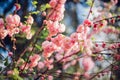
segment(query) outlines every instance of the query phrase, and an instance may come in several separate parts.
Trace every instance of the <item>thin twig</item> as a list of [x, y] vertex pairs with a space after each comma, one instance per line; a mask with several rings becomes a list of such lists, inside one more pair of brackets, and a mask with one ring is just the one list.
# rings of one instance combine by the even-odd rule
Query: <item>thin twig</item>
[[95, 0], [92, 0], [92, 4], [91, 4], [89, 12], [87, 18], [88, 19], [92, 11], [93, 3], [94, 5]]
[[94, 79], [94, 78], [105, 70], [107, 69], [116, 63], [117, 62], [115, 62], [111, 64], [99, 72], [97, 73], [88, 80], [90, 80]]
[[106, 18], [93, 22], [93, 24], [99, 22], [104, 21], [102, 20], [107, 20], [115, 18], [117, 18], [120, 19], [119, 16], [120, 18], [120, 15], [116, 15], [118, 16], [114, 16], [112, 17]]

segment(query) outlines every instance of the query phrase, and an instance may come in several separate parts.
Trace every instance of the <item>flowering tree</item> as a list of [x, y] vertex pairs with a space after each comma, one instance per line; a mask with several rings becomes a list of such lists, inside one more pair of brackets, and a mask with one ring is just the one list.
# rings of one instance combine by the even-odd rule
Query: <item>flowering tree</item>
[[[20, 5], [17, 3], [15, 4], [16, 8], [14, 12], [14, 14], [10, 14], [8, 15], [4, 18], [0, 18], [0, 42], [1, 42], [0, 46], [6, 50], [8, 51], [8, 57], [3, 60], [5, 67], [1, 68], [0, 77], [2, 79], [23, 80], [27, 78], [33, 80], [59, 80], [57, 79], [65, 80], [68, 78], [71, 80], [79, 80], [83, 79], [88, 80], [92, 80], [101, 75], [105, 75], [111, 71], [110, 80], [116, 79], [114, 70], [119, 70], [119, 66], [120, 54], [119, 55], [120, 44], [119, 40], [115, 42], [113, 41], [96, 41], [93, 37], [101, 32], [102, 32], [108, 35], [109, 34], [114, 34], [119, 35], [120, 31], [114, 27], [105, 27], [111, 24], [115, 24], [116, 21], [120, 20], [120, 15], [114, 15], [116, 16], [111, 15], [109, 11], [113, 5], [114, 6], [117, 2], [117, 0], [113, 0], [108, 4], [106, 4], [107, 7], [102, 11], [101, 10], [101, 14], [92, 20], [89, 19], [89, 17], [92, 13], [93, 10], [92, 10], [94, 3], [95, 0], [91, 0], [92, 2], [89, 1], [90, 7], [89, 13], [87, 17], [82, 24], [81, 24], [77, 27], [76, 31], [69, 36], [64, 35], [63, 32], [65, 32], [65, 25], [61, 22], [64, 17], [64, 14], [65, 8], [64, 8], [66, 0], [50, 0], [49, 3], [43, 5], [42, 4], [39, 11], [29, 13], [29, 15], [25, 16], [26, 20], [26, 21], [22, 22], [20, 17], [16, 12], [20, 9]], [[94, 73], [90, 71], [96, 66], [94, 62], [104, 60], [108, 61], [109, 59], [110, 58], [105, 59], [104, 55], [110, 55], [112, 61], [109, 66], [101, 70], [94, 72]], [[33, 24], [34, 26], [34, 20], [32, 16], [32, 14], [39, 14], [37, 13], [41, 13], [41, 15], [45, 17], [45, 19], [41, 27], [33, 33], [32, 34], [31, 27]], [[16, 50], [20, 48], [16, 46], [18, 36], [21, 36], [26, 38], [29, 42], [20, 54], [21, 55], [17, 55]], [[3, 39], [7, 36], [11, 37], [12, 43], [12, 49], [8, 49], [6, 45], [4, 44]], [[34, 6], [36, 6], [37, 2], [38, 1], [33, 1]], [[103, 11], [105, 10], [108, 9], [108, 11], [107, 12]], [[101, 52], [106, 51], [106, 54]], [[106, 13], [110, 15], [105, 16]], [[7, 61], [10, 60], [12, 61]], [[78, 64], [80, 63], [81, 65]]]

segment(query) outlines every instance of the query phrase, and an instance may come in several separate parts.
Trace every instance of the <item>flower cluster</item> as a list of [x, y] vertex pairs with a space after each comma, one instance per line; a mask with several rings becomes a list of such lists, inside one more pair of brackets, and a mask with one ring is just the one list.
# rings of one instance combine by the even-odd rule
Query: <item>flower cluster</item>
[[[90, 57], [92, 53], [91, 49], [92, 47], [92, 43], [90, 40], [90, 38], [87, 39], [87, 37], [89, 33], [88, 33], [90, 29], [90, 27], [92, 24], [93, 23], [89, 20], [87, 19], [82, 23], [84, 24], [79, 25], [76, 31], [76, 32], [73, 33], [69, 36], [71, 37], [66, 36], [62, 34], [59, 34], [65, 31], [65, 27], [64, 24], [59, 23], [60, 19], [61, 20], [60, 18], [62, 18], [63, 12], [59, 12], [64, 10], [62, 9], [60, 9], [58, 12], [57, 9], [59, 5], [59, 9], [60, 8], [64, 8], [62, 7], [63, 3], [61, 3], [61, 0], [57, 1], [59, 0], [51, 0], [50, 3], [50, 4], [52, 8], [51, 12], [49, 12], [47, 18], [48, 16], [48, 20], [45, 21], [45, 23], [49, 32], [49, 36], [48, 34], [49, 39], [48, 39], [42, 43], [43, 52], [43, 56], [46, 58], [53, 56], [51, 55], [55, 53], [55, 57], [57, 61], [61, 60], [65, 62], [69, 61], [73, 59], [72, 57], [67, 58], [63, 60], [62, 59], [67, 56], [72, 55], [79, 52], [80, 51], [82, 51], [82, 49], [86, 49], [83, 52], [85, 56], [90, 58], [91, 62], [91, 64], [89, 65], [85, 64], [87, 65], [87, 70], [85, 70], [86, 72], [93, 68], [94, 63], [93, 62], [91, 58]], [[86, 62], [85, 61], [84, 59], [83, 64], [88, 62]], [[62, 14], [57, 14], [57, 13], [61, 13]], [[89, 46], [87, 45], [91, 45], [91, 46]], [[73, 63], [72, 61], [71, 65]], [[91, 66], [92, 63], [92, 68]], [[87, 44], [88, 43], [90, 44]], [[66, 66], [67, 68], [67, 65]], [[65, 69], [65, 66], [64, 67]]]
[[49, 3], [52, 8], [51, 12], [49, 12], [48, 16], [50, 20], [55, 21], [61, 21], [63, 19], [64, 15], [63, 14], [65, 10], [64, 7], [64, 3], [67, 1], [65, 0], [51, 0]]
[[49, 32], [49, 37], [57, 35], [59, 33], [61, 33], [65, 31], [65, 25], [61, 23], [57, 22], [59, 21], [53, 21], [49, 20], [44, 22], [46, 22], [46, 25]]
[[38, 61], [41, 59], [40, 55], [36, 54], [34, 54], [34, 55], [29, 57], [29, 61], [31, 62], [27, 63], [23, 60], [24, 59], [20, 60], [22, 59], [18, 60], [17, 64], [18, 68], [19, 66], [21, 70], [25, 69], [29, 69], [27, 68], [32, 69], [38, 65]]
[[66, 0], [51, 0], [49, 3], [52, 9], [51, 10], [48, 14], [47, 16], [48, 20], [44, 21], [47, 26], [47, 28], [49, 32], [49, 37], [51, 37], [57, 35], [59, 33], [61, 33], [65, 31], [65, 25], [61, 23], [58, 22], [61, 21], [63, 19], [64, 15], [64, 9], [65, 11], [64, 6], [64, 4]]
[[30, 31], [31, 27], [32, 23], [33, 25], [33, 20], [32, 16], [29, 16], [26, 22], [26, 24], [24, 24], [21, 22], [20, 21], [20, 16], [16, 14], [15, 15], [9, 14], [11, 15], [7, 15], [5, 19], [5, 22], [1, 17], [0, 20], [0, 39], [3, 39], [8, 35], [11, 37], [16, 34], [20, 33], [21, 32], [26, 34], [26, 38], [29, 39], [33, 36], [32, 35]]

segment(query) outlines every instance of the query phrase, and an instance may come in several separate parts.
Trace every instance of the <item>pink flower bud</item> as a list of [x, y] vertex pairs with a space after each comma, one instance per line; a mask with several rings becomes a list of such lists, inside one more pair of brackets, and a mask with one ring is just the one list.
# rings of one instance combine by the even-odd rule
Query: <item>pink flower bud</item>
[[104, 47], [105, 49], [106, 44], [104, 41], [102, 44], [103, 49]]
[[45, 67], [45, 64], [43, 62], [39, 62], [38, 65], [38, 69], [41, 69]]
[[20, 4], [16, 3], [15, 4], [16, 10], [19, 10], [21, 8]]
[[87, 26], [89, 27], [93, 24], [92, 23], [90, 20], [86, 19], [87, 20], [84, 20], [83, 24], [85, 25], [83, 26]]
[[8, 54], [10, 57], [14, 54], [12, 52], [8, 52]]
[[14, 73], [14, 71], [13, 70], [9, 70], [8, 72], [7, 70], [7, 75], [13, 75]]
[[84, 31], [84, 26], [83, 25], [79, 25], [76, 31], [80, 33]]
[[49, 80], [53, 80], [53, 76], [50, 76], [49, 74], [48, 79]]
[[46, 16], [46, 12], [44, 10], [42, 13], [42, 16]]

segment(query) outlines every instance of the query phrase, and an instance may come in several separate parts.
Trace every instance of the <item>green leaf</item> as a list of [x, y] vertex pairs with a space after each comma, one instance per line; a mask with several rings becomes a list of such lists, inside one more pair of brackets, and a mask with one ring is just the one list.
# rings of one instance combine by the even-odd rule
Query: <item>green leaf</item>
[[36, 5], [39, 3], [37, 1], [33, 1], [32, 4], [34, 7], [38, 7]]
[[12, 80], [23, 80], [23, 78], [19, 76], [19, 72], [17, 68], [14, 68], [13, 72], [14, 70], [14, 72], [13, 76], [12, 74], [10, 78], [12, 78]]
[[19, 74], [19, 72], [17, 68], [14, 68], [14, 72], [15, 74]]
[[41, 34], [40, 38], [45, 39], [48, 35], [49, 33], [47, 29], [45, 28], [44, 28], [41, 33]]
[[52, 7], [48, 4], [43, 5], [45, 4], [41, 5], [40, 10], [41, 11], [45, 11], [47, 9]]
[[90, 7], [92, 4], [92, 0], [87, 0], [86, 5], [87, 3]]
[[29, 14], [35, 14], [36, 15], [40, 13], [40, 11], [34, 11]]
[[23, 17], [27, 19], [28, 17], [29, 16], [25, 16]]
[[8, 66], [9, 62], [8, 61], [8, 56], [5, 60], [5, 61], [4, 65], [7, 66]]
[[41, 11], [45, 11], [46, 10], [46, 6], [45, 5], [41, 5], [40, 9]]
[[37, 1], [33, 1], [32, 4], [35, 5], [39, 3]]
[[46, 8], [51, 8], [50, 4], [47, 3], [46, 6]]
[[37, 49], [42, 50], [41, 46], [40, 46], [36, 44], [35, 46]]
[[12, 75], [11, 79], [12, 77], [12, 80], [22, 80], [24, 79], [17, 74], [13, 75]]

